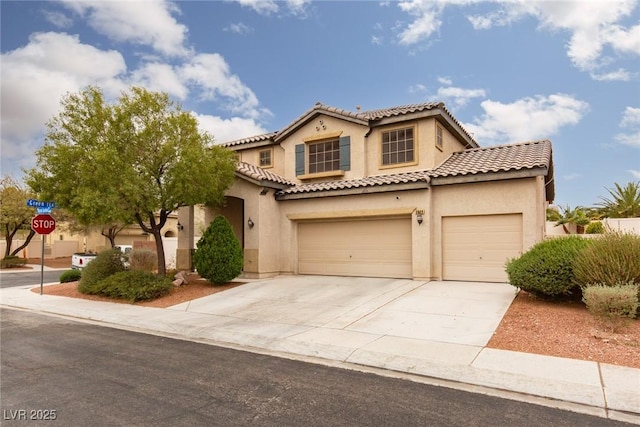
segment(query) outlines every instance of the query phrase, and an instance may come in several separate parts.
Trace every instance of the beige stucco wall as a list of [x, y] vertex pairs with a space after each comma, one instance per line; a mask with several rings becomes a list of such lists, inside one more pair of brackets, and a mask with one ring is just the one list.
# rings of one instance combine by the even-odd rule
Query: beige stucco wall
[[280, 143], [284, 153], [284, 176], [289, 179], [299, 184], [304, 183], [296, 177], [295, 168], [296, 164], [295, 159], [295, 146], [307, 142], [320, 141], [324, 139], [334, 138], [338, 136], [350, 136], [351, 157], [350, 155], [351, 163], [350, 170], [345, 172], [344, 176], [338, 179], [355, 179], [365, 177], [364, 152], [364, 137], [369, 128], [365, 126], [324, 115], [319, 115], [308, 123], [302, 126]]
[[432, 276], [438, 279], [442, 279], [442, 217], [449, 216], [482, 215], [520, 213], [523, 219], [523, 252], [544, 237], [545, 211], [545, 204], [542, 200], [544, 193], [544, 181], [542, 177], [535, 177], [489, 182], [457, 184], [432, 187], [432, 209], [430, 221], [432, 228]]
[[[374, 128], [367, 139], [367, 169], [371, 175], [406, 172], [417, 170], [433, 169], [449, 157], [452, 152], [464, 150], [464, 146], [458, 141], [453, 136], [444, 126], [440, 126], [443, 131], [443, 149], [436, 147], [436, 121], [433, 117], [416, 121], [404, 122], [398, 125], [391, 125]], [[382, 132], [408, 127], [414, 127], [414, 138], [416, 142], [416, 162], [391, 166], [382, 166]]]

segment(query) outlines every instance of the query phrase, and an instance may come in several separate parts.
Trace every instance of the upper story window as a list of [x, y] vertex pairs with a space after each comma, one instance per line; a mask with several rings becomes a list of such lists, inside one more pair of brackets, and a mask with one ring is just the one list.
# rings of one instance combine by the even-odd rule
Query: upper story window
[[392, 165], [396, 164], [414, 162], [415, 158], [414, 129], [412, 126], [407, 128], [398, 129], [382, 132], [382, 165]]
[[308, 144], [308, 173], [312, 174], [331, 171], [340, 170], [340, 148], [339, 139], [326, 141]]
[[441, 151], [443, 148], [443, 130], [440, 126], [436, 125], [436, 147], [440, 149]]
[[259, 151], [259, 165], [264, 168], [267, 167], [272, 167], [273, 165], [273, 151], [272, 147], [267, 149]]
[[317, 138], [303, 142], [305, 143], [295, 145], [295, 171], [296, 175], [300, 180], [330, 177], [343, 176], [345, 171], [350, 170], [351, 161], [350, 146], [350, 136], [342, 136], [341, 132], [321, 139]]

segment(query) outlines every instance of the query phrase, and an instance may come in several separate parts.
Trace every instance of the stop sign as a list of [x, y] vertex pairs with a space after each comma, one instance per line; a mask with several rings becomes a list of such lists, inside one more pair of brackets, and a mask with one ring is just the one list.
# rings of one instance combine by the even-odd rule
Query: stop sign
[[55, 230], [56, 222], [52, 216], [48, 214], [39, 214], [32, 218], [31, 222], [31, 226], [32, 230], [39, 234], [49, 234]]

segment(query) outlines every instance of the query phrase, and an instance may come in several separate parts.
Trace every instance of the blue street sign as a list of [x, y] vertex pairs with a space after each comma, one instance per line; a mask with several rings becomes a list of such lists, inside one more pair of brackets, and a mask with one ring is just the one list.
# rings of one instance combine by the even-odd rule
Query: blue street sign
[[52, 208], [50, 207], [37, 207], [37, 214], [49, 214], [52, 212]]
[[52, 208], [56, 206], [55, 202], [50, 202], [40, 201], [33, 199], [28, 199], [27, 201], [27, 205], [28, 207], [32, 207], [48, 209], [48, 212], [43, 212], [37, 211], [40, 213], [50, 213]]

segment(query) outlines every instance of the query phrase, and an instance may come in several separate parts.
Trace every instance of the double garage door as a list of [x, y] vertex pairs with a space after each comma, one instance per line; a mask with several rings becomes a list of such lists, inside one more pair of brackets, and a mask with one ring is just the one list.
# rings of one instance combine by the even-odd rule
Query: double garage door
[[520, 255], [522, 250], [522, 214], [506, 214], [504, 215], [487, 215], [446, 217], [442, 218], [442, 238], [443, 280], [506, 282], [505, 262], [509, 259]]
[[320, 222], [304, 222], [298, 224], [299, 274], [305, 274], [376, 277], [405, 278], [412, 278], [412, 247], [411, 222], [409, 217], [399, 218], [392, 218], [324, 221]]

